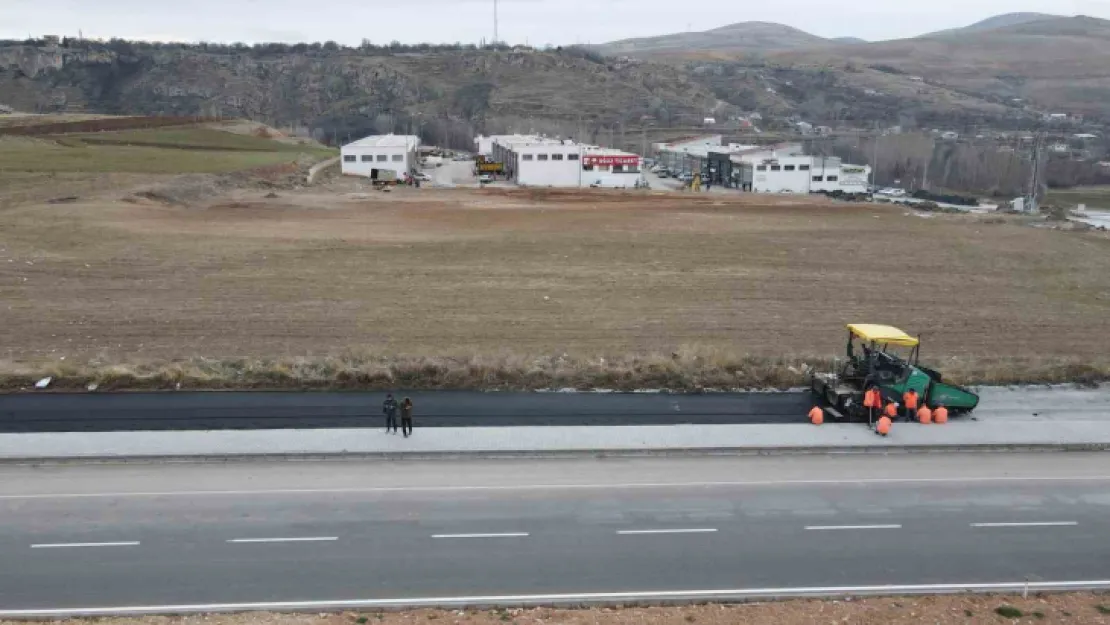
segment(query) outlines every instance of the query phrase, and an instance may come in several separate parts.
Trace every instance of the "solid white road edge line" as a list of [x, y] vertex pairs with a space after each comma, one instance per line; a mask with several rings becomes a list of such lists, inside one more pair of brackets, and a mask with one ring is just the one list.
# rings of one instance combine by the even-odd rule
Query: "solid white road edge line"
[[716, 533], [718, 530], [714, 528], [698, 528], [696, 529], [660, 529], [638, 530], [623, 530], [615, 532], [619, 535], [642, 535], [665, 534], [685, 534], [708, 533]]
[[1035, 482], [1070, 482], [1110, 481], [1110, 476], [1024, 477], [1001, 476], [997, 477], [925, 478], [868, 478], [833, 480], [794, 480], [683, 482], [580, 484], [482, 485], [340, 488], [304, 489], [238, 490], [166, 491], [107, 492], [103, 493], [14, 494], [0, 495], [0, 500], [149, 497], [194, 496], [247, 496], [382, 493], [407, 492], [443, 492], [549, 490], [600, 490], [650, 488], [693, 488], [830, 485], [915, 484]]
[[519, 537], [528, 537], [530, 533], [478, 533], [474, 534], [439, 534], [430, 536], [434, 539], [460, 539], [483, 538], [496, 538]]
[[1013, 522], [991, 523], [972, 523], [970, 527], [981, 528], [1041, 527], [1072, 526], [1077, 526], [1079, 522], [1071, 521], [1062, 521], [1060, 522]]
[[900, 529], [903, 527], [899, 524], [886, 524], [882, 525], [855, 525], [833, 526], [805, 526], [805, 530], [823, 531], [828, 530], [860, 530], [883, 529]]
[[140, 545], [140, 541], [127, 541], [125, 542], [82, 543], [63, 543], [41, 544], [33, 544], [29, 547], [33, 549], [68, 548], [114, 547], [129, 546], [136, 546]]
[[469, 596], [387, 599], [337, 600], [208, 604], [188, 604], [81, 608], [0, 610], [0, 617], [51, 617], [150, 614], [171, 614], [191, 612], [236, 612], [269, 610], [276, 611], [367, 608], [405, 608], [503, 605], [540, 605], [581, 602], [611, 603], [635, 601], [691, 601], [713, 599], [730, 600], [769, 598], [887, 595], [1018, 592], [1024, 591], [1049, 592], [1110, 589], [1110, 580], [1089, 581], [972, 583], [951, 584], [768, 588], [559, 594]]
[[287, 538], [244, 538], [227, 540], [228, 543], [277, 543], [300, 542], [314, 542], [337, 541], [339, 537], [289, 537]]

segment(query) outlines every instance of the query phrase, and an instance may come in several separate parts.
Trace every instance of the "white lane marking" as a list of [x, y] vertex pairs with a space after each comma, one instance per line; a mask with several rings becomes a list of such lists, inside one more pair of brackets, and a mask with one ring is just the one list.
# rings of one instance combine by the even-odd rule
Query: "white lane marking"
[[375, 493], [504, 491], [543, 490], [604, 490], [627, 489], [749, 487], [768, 486], [824, 486], [847, 485], [982, 483], [1020, 482], [1025, 483], [1110, 481], [1110, 476], [1036, 477], [1021, 477], [1001, 476], [974, 478], [868, 478], [833, 480], [797, 480], [677, 482], [591, 484], [550, 484], [451, 486], [378, 487], [346, 488], [245, 490], [154, 491], [87, 493], [29, 494], [0, 495], [0, 500], [60, 499], [146, 497], [305, 495], [328, 494], [371, 494]]
[[1046, 527], [1069, 526], [1077, 526], [1079, 523], [1072, 521], [1062, 521], [1060, 522], [1013, 522], [991, 523], [972, 523], [970, 527], [981, 528], [1005, 528], [1028, 527]]
[[527, 533], [476, 533], [474, 534], [438, 534], [430, 536], [434, 539], [469, 539], [492, 538], [527, 537], [531, 534]]
[[857, 530], [890, 529], [901, 529], [903, 525], [897, 524], [881, 524], [877, 525], [853, 525], [831, 526], [806, 526], [805, 530], [821, 531], [832, 530]]
[[339, 537], [286, 537], [284, 538], [243, 538], [226, 540], [229, 543], [279, 543], [302, 542], [318, 542], [337, 541]]
[[718, 530], [714, 528], [696, 528], [694, 529], [660, 529], [638, 530], [627, 530], [617, 531], [617, 535], [641, 535], [664, 534], [686, 534], [709, 533], [716, 533]]
[[35, 549], [76, 548], [111, 547], [134, 546], [140, 545], [140, 541], [127, 541], [125, 542], [112, 542], [90, 543], [61, 543], [39, 544], [33, 544], [29, 547]]
[[1025, 582], [1003, 582], [999, 583], [802, 587], [758, 588], [738, 589], [616, 592], [602, 593], [473, 596], [340, 600], [206, 604], [188, 604], [77, 608], [0, 610], [0, 617], [8, 618], [29, 617], [54, 617], [153, 614], [173, 614], [185, 612], [236, 612], [395, 607], [417, 608], [422, 607], [515, 605], [544, 605], [552, 603], [616, 603], [634, 600], [661, 600], [694, 601], [711, 599], [732, 600], [759, 598], [820, 597], [871, 595], [951, 594], [968, 592], [985, 593], [1017, 592], [1026, 590], [1038, 592], [1054, 592], [1110, 589], [1110, 580], [1087, 581]]

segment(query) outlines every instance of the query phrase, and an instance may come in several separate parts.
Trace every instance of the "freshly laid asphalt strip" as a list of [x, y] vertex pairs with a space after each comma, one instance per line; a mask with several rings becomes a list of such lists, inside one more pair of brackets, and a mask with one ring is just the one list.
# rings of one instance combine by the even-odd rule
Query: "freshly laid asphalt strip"
[[[384, 426], [381, 410], [384, 393], [179, 392], [175, 393], [77, 394], [28, 394], [0, 395], [0, 433], [202, 430], [323, 429]], [[492, 393], [448, 392], [394, 393], [398, 400], [411, 396], [415, 406], [415, 423], [422, 427], [595, 426], [602, 425], [751, 424], [802, 423], [813, 401], [809, 393], [723, 393], [705, 394], [623, 393]]]

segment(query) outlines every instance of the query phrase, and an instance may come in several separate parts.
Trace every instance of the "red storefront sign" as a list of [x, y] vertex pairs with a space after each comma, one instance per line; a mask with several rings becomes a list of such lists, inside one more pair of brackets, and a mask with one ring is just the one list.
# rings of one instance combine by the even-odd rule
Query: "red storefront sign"
[[604, 166], [638, 166], [640, 162], [640, 157], [633, 155], [584, 155], [582, 158], [583, 165]]

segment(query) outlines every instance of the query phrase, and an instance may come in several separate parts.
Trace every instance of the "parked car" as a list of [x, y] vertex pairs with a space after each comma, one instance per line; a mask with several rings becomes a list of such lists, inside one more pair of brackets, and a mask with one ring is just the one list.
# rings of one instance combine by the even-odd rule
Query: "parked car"
[[414, 178], [422, 182], [431, 182], [432, 178], [427, 174], [423, 172], [419, 172], [414, 175]]
[[668, 170], [664, 169], [661, 169], [656, 173], [659, 178], [669, 178], [670, 174]]
[[481, 174], [478, 178], [480, 184], [486, 184], [491, 183], [495, 180], [491, 174]]

